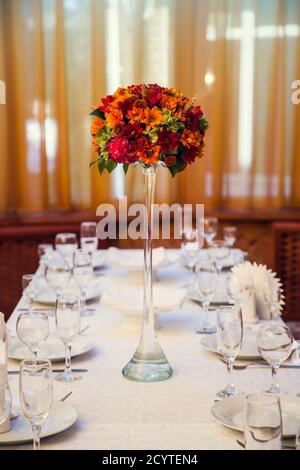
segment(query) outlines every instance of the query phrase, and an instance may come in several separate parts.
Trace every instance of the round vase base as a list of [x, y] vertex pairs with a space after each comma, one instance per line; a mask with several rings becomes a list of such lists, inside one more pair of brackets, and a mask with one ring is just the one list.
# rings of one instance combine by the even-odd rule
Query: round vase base
[[173, 371], [170, 365], [167, 361], [158, 363], [147, 361], [138, 361], [133, 358], [124, 368], [122, 371], [123, 376], [128, 379], [133, 381], [142, 382], [156, 382], [166, 380], [172, 377]]

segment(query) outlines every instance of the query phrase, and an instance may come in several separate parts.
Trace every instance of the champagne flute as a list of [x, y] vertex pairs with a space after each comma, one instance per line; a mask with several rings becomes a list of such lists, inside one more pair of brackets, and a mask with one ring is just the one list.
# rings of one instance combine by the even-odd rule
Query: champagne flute
[[80, 238], [81, 248], [84, 252], [88, 253], [92, 253], [96, 251], [97, 251], [98, 246], [98, 242], [97, 231], [96, 233], [97, 226], [96, 222], [82, 222], [80, 228]]
[[0, 388], [0, 427], [5, 423], [7, 422], [9, 418], [11, 413], [12, 403], [12, 396], [10, 388], [7, 382], [3, 383], [1, 383]]
[[64, 372], [56, 375], [55, 379], [59, 381], [70, 383], [81, 379], [82, 376], [74, 373], [71, 368], [71, 353], [73, 341], [78, 335], [80, 331], [80, 302], [78, 297], [72, 296], [60, 295], [57, 299], [55, 313], [57, 334], [65, 346], [66, 353], [65, 366]]
[[56, 297], [61, 294], [62, 290], [66, 287], [71, 276], [71, 270], [70, 265], [66, 261], [58, 262], [52, 261], [46, 266], [45, 273], [45, 277], [48, 284], [52, 289], [55, 293]]
[[39, 287], [37, 279], [34, 274], [26, 274], [22, 275], [22, 285], [23, 295], [28, 299], [29, 305], [29, 309], [32, 309], [33, 304], [36, 296], [38, 292]]
[[227, 278], [227, 295], [230, 300], [237, 306], [241, 309], [246, 305], [248, 301], [253, 294], [254, 290], [252, 279], [239, 279], [236, 282], [234, 275], [230, 274]]
[[40, 450], [40, 440], [41, 426], [49, 414], [52, 405], [53, 395], [53, 388], [51, 362], [48, 360], [39, 360], [35, 362], [28, 360], [21, 361], [20, 370], [20, 374], [19, 387], [21, 407], [24, 415], [31, 424], [33, 436], [33, 450]]
[[32, 361], [36, 363], [37, 359], [38, 348], [40, 343], [46, 340], [49, 334], [49, 323], [48, 318], [46, 314], [41, 312], [32, 312], [28, 312], [22, 313], [18, 316], [16, 324], [16, 329], [17, 335], [20, 341], [24, 344], [30, 349], [32, 356]]
[[280, 306], [282, 299], [282, 291], [280, 287], [274, 286], [273, 287], [272, 281], [268, 280], [267, 285], [264, 287], [263, 292], [263, 297], [264, 301], [268, 308], [270, 313], [270, 318], [273, 319], [277, 316], [276, 315], [280, 310]]
[[190, 271], [192, 270], [196, 263], [199, 250], [199, 246], [197, 234], [195, 230], [190, 229], [188, 230], [184, 230], [182, 233], [181, 252], [184, 263]]
[[290, 329], [287, 325], [274, 323], [262, 326], [260, 328], [257, 339], [257, 346], [260, 354], [272, 368], [272, 383], [268, 393], [281, 393], [280, 387], [277, 380], [277, 373], [280, 367], [281, 363], [285, 361], [291, 354], [293, 342], [293, 337]]
[[241, 349], [243, 337], [243, 324], [241, 310], [235, 306], [224, 306], [219, 309], [217, 316], [217, 340], [219, 349], [226, 362], [229, 379], [228, 385], [222, 390], [217, 393], [217, 396], [222, 398], [235, 396], [238, 392], [232, 381], [232, 376], [233, 364]]
[[218, 274], [220, 274], [222, 270], [224, 261], [229, 255], [229, 249], [224, 240], [212, 240], [210, 243], [210, 247], [208, 250], [208, 255], [213, 262], [214, 260], [217, 270]]
[[282, 417], [279, 397], [265, 393], [258, 393], [247, 396], [246, 398], [245, 415], [245, 426], [244, 431], [246, 446], [246, 450], [281, 450], [282, 434]]
[[78, 247], [77, 237], [75, 233], [58, 233], [55, 238], [55, 248], [65, 261], [66, 261], [72, 266], [73, 255], [76, 250]]
[[204, 237], [206, 241], [209, 247], [211, 243], [216, 236], [218, 232], [218, 219], [215, 217], [205, 217], [203, 223], [204, 233]]
[[233, 226], [227, 226], [223, 228], [224, 241], [229, 248], [232, 248], [236, 240], [237, 228]]
[[84, 307], [82, 312], [81, 312], [83, 316], [94, 313], [94, 309], [89, 309], [86, 307], [87, 297], [88, 288], [93, 279], [93, 273], [92, 258], [90, 254], [79, 248], [74, 254], [73, 261], [73, 275], [79, 288], [81, 292]]
[[196, 333], [204, 333], [206, 334], [215, 333], [216, 330], [215, 327], [210, 324], [208, 314], [209, 316], [209, 306], [215, 291], [217, 284], [217, 275], [215, 267], [213, 263], [209, 260], [199, 259], [195, 266], [194, 272], [195, 276], [195, 282], [197, 291], [203, 306], [202, 319], [202, 324], [196, 328]]

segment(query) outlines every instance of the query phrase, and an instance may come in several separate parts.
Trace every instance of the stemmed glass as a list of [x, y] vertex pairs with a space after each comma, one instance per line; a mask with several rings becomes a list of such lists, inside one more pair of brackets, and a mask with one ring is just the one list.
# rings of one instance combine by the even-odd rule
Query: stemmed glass
[[29, 305], [29, 309], [32, 309], [33, 303], [39, 289], [38, 281], [34, 274], [26, 274], [22, 275], [22, 285], [23, 295], [28, 299]]
[[12, 405], [12, 396], [10, 388], [7, 382], [3, 383], [1, 383], [0, 388], [0, 427], [5, 423], [7, 422], [9, 417], [10, 417]]
[[263, 290], [263, 297], [264, 301], [268, 308], [271, 315], [271, 319], [274, 319], [279, 311], [282, 298], [282, 292], [281, 288], [273, 286], [269, 281]]
[[87, 315], [95, 311], [86, 307], [88, 287], [93, 279], [93, 275], [92, 258], [90, 254], [79, 248], [74, 254], [73, 261], [73, 275], [80, 290], [82, 295], [82, 299], [84, 307], [81, 315]]
[[40, 272], [40, 276], [43, 277], [45, 276], [45, 270], [46, 266], [50, 263], [53, 258], [54, 252], [52, 244], [39, 244], [38, 246], [38, 250], [37, 250], [39, 258], [39, 263], [41, 268]]
[[56, 322], [56, 328], [57, 334], [63, 343], [66, 351], [65, 368], [64, 372], [56, 375], [55, 379], [59, 381], [70, 383], [82, 378], [82, 376], [74, 373], [71, 368], [71, 354], [72, 344], [74, 340], [78, 335], [80, 331], [80, 301], [77, 297], [60, 295], [57, 300], [55, 312]]
[[257, 339], [257, 346], [260, 354], [272, 368], [272, 383], [268, 393], [281, 393], [280, 387], [277, 381], [277, 373], [280, 367], [281, 363], [285, 361], [291, 354], [293, 342], [293, 337], [290, 328], [283, 324], [277, 324], [276, 323], [265, 325], [260, 327]]
[[49, 323], [47, 315], [43, 313], [39, 312], [32, 312], [28, 312], [22, 313], [18, 316], [16, 324], [16, 329], [17, 335], [21, 342], [27, 346], [30, 350], [32, 354], [32, 361], [35, 362], [37, 361], [37, 357], [38, 349], [40, 343], [46, 340], [49, 334]]
[[281, 450], [282, 436], [282, 417], [279, 397], [264, 393], [258, 393], [246, 397], [245, 416], [245, 427], [244, 432], [247, 450]]
[[253, 295], [254, 289], [252, 280], [246, 279], [245, 280], [239, 279], [238, 282], [234, 282], [232, 275], [227, 276], [227, 295], [230, 300], [241, 309], [246, 305], [249, 298]]
[[98, 247], [98, 242], [97, 231], [96, 233], [97, 226], [96, 222], [82, 222], [80, 228], [80, 238], [81, 248], [84, 252], [88, 253], [92, 253], [96, 251]]
[[196, 333], [203, 333], [208, 334], [213, 333], [216, 331], [215, 327], [211, 325], [209, 321], [208, 314], [209, 306], [215, 291], [217, 284], [217, 275], [216, 270], [214, 264], [207, 260], [199, 260], [196, 264], [194, 269], [195, 277], [195, 282], [196, 288], [203, 306], [202, 319], [202, 324], [196, 328]]
[[65, 260], [72, 266], [73, 255], [77, 248], [78, 248], [78, 244], [77, 237], [75, 233], [58, 233], [55, 238], [55, 248], [62, 257]]
[[46, 266], [45, 273], [45, 277], [48, 284], [52, 289], [55, 293], [56, 297], [61, 294], [62, 290], [67, 284], [71, 276], [71, 268], [69, 264], [65, 261], [60, 262], [56, 262], [52, 261]]
[[204, 233], [204, 237], [206, 241], [208, 246], [210, 246], [212, 241], [216, 236], [218, 232], [218, 219], [215, 217], [205, 217], [203, 223]]
[[212, 240], [210, 244], [210, 248], [208, 250], [208, 256], [209, 256], [211, 260], [215, 262], [218, 274], [220, 274], [222, 270], [224, 260], [229, 256], [229, 249], [224, 240]]
[[188, 269], [192, 270], [196, 263], [199, 250], [199, 244], [198, 242], [197, 231], [191, 229], [189, 230], [184, 230], [182, 233], [181, 252], [183, 260]]
[[223, 228], [224, 241], [228, 247], [232, 248], [236, 240], [237, 228], [233, 226], [228, 226]]
[[33, 450], [40, 450], [40, 440], [41, 426], [49, 414], [52, 405], [53, 397], [53, 388], [51, 362], [48, 360], [39, 360], [36, 362], [25, 360], [21, 362], [20, 369], [20, 376], [19, 387], [21, 407], [24, 415], [27, 418], [31, 425], [33, 434]]
[[222, 398], [235, 396], [238, 392], [232, 381], [232, 376], [233, 364], [241, 349], [243, 337], [243, 324], [241, 310], [235, 306], [224, 306], [219, 309], [217, 316], [217, 340], [219, 349], [225, 360], [229, 377], [229, 383], [225, 388], [217, 393], [217, 396]]

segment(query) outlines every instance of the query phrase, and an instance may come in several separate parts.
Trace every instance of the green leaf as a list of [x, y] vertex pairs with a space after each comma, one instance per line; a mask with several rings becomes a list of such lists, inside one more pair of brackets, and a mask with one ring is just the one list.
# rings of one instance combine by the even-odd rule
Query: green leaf
[[106, 168], [109, 173], [110, 173], [116, 168], [118, 163], [110, 159], [106, 160]]
[[182, 171], [186, 168], [187, 164], [187, 163], [180, 159], [178, 159], [176, 165], [169, 167], [168, 168], [173, 178], [176, 174]]
[[95, 160], [91, 162], [90, 161], [89, 168], [90, 168], [99, 161], [99, 158]]
[[200, 130], [204, 130], [205, 131], [209, 128], [209, 124], [208, 123], [204, 117], [200, 118], [199, 122]]
[[106, 165], [106, 162], [101, 156], [98, 160], [98, 166], [99, 174], [102, 175], [105, 169]]
[[98, 117], [100, 118], [105, 119], [105, 114], [98, 109], [96, 109], [89, 114], [92, 116]]
[[129, 168], [129, 164], [128, 163], [124, 163], [126, 164], [123, 164], [123, 170], [126, 175]]

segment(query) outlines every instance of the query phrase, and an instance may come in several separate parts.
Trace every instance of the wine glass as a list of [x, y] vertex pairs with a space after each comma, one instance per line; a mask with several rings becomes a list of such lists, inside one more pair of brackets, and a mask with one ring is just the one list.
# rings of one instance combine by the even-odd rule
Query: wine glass
[[300, 450], [300, 418], [298, 418], [298, 424], [296, 434], [295, 445], [296, 443], [296, 450]]
[[25, 274], [23, 275], [22, 276], [22, 286], [23, 294], [27, 299], [29, 303], [29, 309], [33, 309], [32, 308], [34, 301], [39, 289], [38, 281], [34, 274]]
[[231, 273], [227, 278], [227, 295], [230, 300], [237, 306], [242, 309], [244, 305], [246, 305], [249, 299], [253, 295], [254, 289], [252, 279], [240, 279], [237, 281], [235, 281], [234, 277]]
[[202, 324], [196, 328], [196, 333], [204, 333], [206, 334], [215, 333], [216, 330], [215, 327], [210, 324], [208, 314], [209, 306], [215, 291], [217, 284], [217, 275], [215, 267], [213, 263], [209, 260], [199, 259], [195, 266], [194, 272], [195, 276], [195, 282], [196, 288], [203, 306], [202, 317]]
[[197, 234], [197, 231], [191, 229], [187, 230], [183, 230], [182, 234], [181, 251], [182, 257], [185, 264], [189, 270], [192, 270], [197, 260], [197, 256], [199, 252], [199, 246]]
[[62, 257], [65, 260], [71, 265], [73, 259], [73, 255], [76, 250], [78, 247], [77, 237], [75, 233], [58, 233], [55, 238], [55, 248]]
[[231, 248], [232, 248], [236, 240], [237, 228], [233, 226], [227, 226], [223, 228], [223, 230], [224, 240], [227, 246]]
[[219, 349], [225, 360], [229, 377], [229, 383], [225, 388], [217, 393], [217, 396], [222, 398], [235, 396], [238, 392], [232, 381], [232, 376], [233, 364], [241, 349], [243, 337], [243, 324], [241, 310], [235, 306], [222, 306], [219, 310], [217, 316], [217, 340]]
[[264, 287], [263, 292], [263, 297], [264, 301], [268, 308], [270, 313], [270, 318], [273, 319], [275, 318], [277, 313], [279, 313], [282, 299], [282, 292], [281, 288], [273, 285], [272, 281], [268, 281]]
[[57, 262], [53, 261], [46, 266], [45, 273], [45, 277], [47, 282], [50, 287], [54, 291], [56, 296], [60, 295], [62, 291], [67, 284], [71, 276], [71, 269], [70, 264], [65, 261], [61, 261]]
[[44, 256], [46, 255], [50, 255], [52, 254], [54, 250], [53, 249], [53, 245], [51, 244], [39, 244], [38, 247], [37, 252], [40, 259]]
[[83, 307], [82, 315], [87, 315], [95, 310], [86, 308], [87, 296], [88, 288], [93, 279], [93, 275], [92, 258], [90, 254], [81, 249], [75, 251], [73, 259], [73, 275], [80, 290], [81, 291], [84, 308]]
[[210, 247], [208, 250], [208, 255], [213, 262], [214, 260], [217, 270], [218, 274], [220, 274], [222, 270], [224, 260], [228, 257], [230, 252], [229, 249], [224, 240], [212, 240], [210, 243]]
[[96, 233], [97, 226], [96, 222], [82, 222], [80, 228], [80, 236], [81, 248], [84, 252], [88, 253], [92, 253], [96, 251], [97, 251], [98, 246], [98, 242], [97, 231]]
[[66, 351], [65, 367], [64, 372], [55, 376], [56, 380], [69, 383], [81, 379], [81, 375], [75, 374], [71, 368], [71, 354], [72, 344], [74, 340], [78, 335], [80, 330], [80, 300], [75, 296], [60, 295], [57, 299], [55, 313], [57, 334], [63, 343]]
[[244, 431], [246, 446], [246, 450], [281, 450], [282, 434], [282, 417], [279, 397], [265, 393], [259, 393], [246, 396], [245, 417], [245, 426]]
[[21, 362], [20, 369], [20, 373], [19, 388], [21, 407], [24, 415], [31, 424], [33, 436], [33, 450], [40, 450], [40, 440], [41, 426], [49, 414], [52, 405], [53, 395], [53, 388], [51, 362], [48, 360], [41, 360], [35, 361], [25, 360]]
[[40, 268], [36, 274], [42, 278], [46, 277], [45, 276], [45, 271], [46, 267], [50, 262], [53, 258], [54, 252], [52, 244], [39, 244], [37, 250], [39, 258], [39, 264]]
[[30, 350], [32, 354], [32, 362], [37, 360], [38, 347], [41, 342], [46, 340], [49, 334], [49, 323], [48, 318], [46, 314], [41, 312], [32, 312], [28, 312], [22, 313], [18, 316], [16, 324], [16, 329], [17, 335], [21, 342], [27, 346]]
[[218, 219], [215, 217], [205, 217], [203, 223], [204, 233], [204, 237], [208, 245], [209, 246], [218, 233]]
[[12, 396], [10, 388], [7, 382], [0, 384], [0, 427], [7, 422], [10, 417], [12, 405]]
[[290, 328], [287, 325], [274, 323], [265, 325], [260, 327], [257, 339], [257, 346], [261, 355], [270, 365], [272, 369], [272, 383], [268, 393], [281, 393], [279, 385], [277, 381], [277, 373], [280, 367], [281, 363], [285, 361], [290, 355], [292, 350], [293, 338]]

